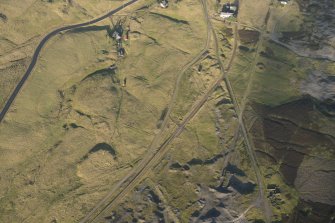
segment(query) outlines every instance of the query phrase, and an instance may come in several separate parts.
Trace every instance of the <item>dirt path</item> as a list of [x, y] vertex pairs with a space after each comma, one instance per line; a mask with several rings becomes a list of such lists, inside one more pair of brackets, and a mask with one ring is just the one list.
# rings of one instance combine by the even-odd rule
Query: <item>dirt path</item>
[[[185, 127], [193, 117], [197, 114], [201, 107], [205, 104], [216, 88], [217, 88], [227, 75], [227, 73], [231, 66], [235, 56], [236, 48], [237, 44], [234, 44], [233, 53], [227, 69], [223, 71], [223, 75], [214, 82], [209, 89], [192, 107], [182, 122], [174, 131], [170, 137], [166, 140], [157, 148], [153, 151], [149, 151], [146, 157], [142, 161], [139, 166], [134, 169], [126, 178], [113, 187], [112, 191], [107, 195], [105, 199], [100, 202], [96, 206], [81, 222], [97, 222], [106, 214], [122, 199], [137, 185], [143, 180], [148, 172], [162, 159], [169, 149], [168, 145], [177, 137], [181, 134]], [[211, 30], [212, 28], [209, 19], [208, 14], [207, 5], [205, 0], [200, 0], [203, 6], [206, 22]], [[200, 59], [203, 54], [204, 53], [200, 53], [191, 61], [190, 66]], [[209, 38], [209, 31], [207, 35]], [[207, 46], [210, 43], [206, 43]], [[175, 90], [178, 90], [177, 86]], [[168, 115], [165, 116], [168, 118]]]
[[[259, 189], [258, 199], [254, 202], [254, 206], [258, 206], [262, 208], [267, 222], [270, 222], [272, 214], [272, 212], [267, 200], [264, 194], [265, 189], [264, 186], [263, 179], [255, 153], [254, 146], [246, 128], [244, 122], [243, 117], [243, 113], [245, 106], [245, 101], [248, 94], [249, 94], [252, 83], [248, 83], [247, 89], [244, 95], [243, 99], [242, 108], [238, 104], [236, 95], [235, 95], [228, 76], [224, 75], [224, 82], [234, 107], [235, 112], [237, 116], [239, 123], [240, 129], [245, 140], [248, 156], [249, 156], [254, 170], [256, 175], [257, 182]], [[216, 47], [216, 52], [222, 72], [224, 72], [224, 68], [223, 63], [220, 58], [220, 55], [218, 47], [218, 40], [215, 32], [213, 29], [213, 35]], [[236, 52], [237, 45], [237, 26], [240, 25], [237, 21], [234, 25], [235, 30], [234, 35], [235, 42], [234, 49]], [[253, 71], [256, 64], [257, 59], [255, 58], [253, 62]], [[260, 30], [261, 34], [262, 34], [264, 29]], [[230, 68], [232, 61], [230, 61], [229, 68]], [[259, 55], [259, 46], [257, 52]], [[257, 28], [249, 27], [258, 30]], [[235, 57], [235, 52], [233, 52]]]
[[[248, 156], [249, 156], [254, 170], [256, 175], [257, 182], [259, 189], [259, 195], [256, 201], [255, 202], [255, 206], [260, 206], [263, 210], [267, 222], [271, 222], [270, 221], [272, 214], [272, 212], [270, 207], [264, 195], [265, 187], [264, 189], [263, 179], [256, 156], [254, 152], [254, 146], [251, 140], [246, 127], [245, 126], [243, 118], [243, 113], [238, 103], [232, 87], [228, 76], [226, 76], [224, 80], [224, 82], [229, 94], [235, 110], [238, 119], [242, 134], [245, 140]], [[220, 65], [222, 70], [224, 69], [222, 61], [220, 59], [219, 63]], [[215, 33], [213, 33], [215, 41], [217, 41], [217, 37], [216, 37]], [[237, 32], [235, 32], [235, 37], [233, 38], [237, 39]], [[237, 29], [237, 24], [235, 24], [235, 29]], [[235, 51], [237, 47], [238, 46], [234, 46]], [[218, 54], [218, 58], [220, 58], [219, 56], [219, 52], [216, 53]], [[235, 44], [237, 44], [237, 41], [235, 41]]]
[[54, 30], [46, 35], [40, 42], [36, 49], [35, 50], [33, 55], [32, 60], [28, 68], [22, 78], [17, 85], [5, 104], [5, 105], [0, 113], [0, 125], [3, 120], [9, 109], [25, 83], [29, 77], [33, 70], [37, 62], [40, 53], [47, 41], [53, 37], [54, 36], [61, 32], [85, 26], [94, 24], [103, 20], [126, 8], [126, 7], [135, 3], [140, 0], [132, 0], [115, 9], [110, 11], [107, 13], [99, 17], [83, 23], [65, 26]]

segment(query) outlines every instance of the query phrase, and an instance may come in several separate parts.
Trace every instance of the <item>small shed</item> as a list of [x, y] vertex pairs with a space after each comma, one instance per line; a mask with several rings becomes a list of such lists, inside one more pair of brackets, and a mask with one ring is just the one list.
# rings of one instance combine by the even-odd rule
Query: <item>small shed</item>
[[122, 47], [118, 49], [118, 56], [123, 57], [125, 54], [125, 49]]
[[121, 34], [117, 31], [115, 31], [112, 36], [113, 36], [113, 38], [117, 39], [115, 40], [120, 40], [121, 38]]
[[278, 0], [280, 4], [285, 5], [289, 4], [288, 3], [288, 0]]
[[168, 1], [166, 0], [162, 0], [160, 4], [161, 7], [163, 8], [167, 8], [168, 6]]
[[222, 10], [220, 14], [220, 17], [225, 18], [232, 17], [230, 16], [235, 16], [237, 14], [238, 10], [238, 9], [237, 5], [229, 3], [225, 3], [227, 4], [224, 4]]

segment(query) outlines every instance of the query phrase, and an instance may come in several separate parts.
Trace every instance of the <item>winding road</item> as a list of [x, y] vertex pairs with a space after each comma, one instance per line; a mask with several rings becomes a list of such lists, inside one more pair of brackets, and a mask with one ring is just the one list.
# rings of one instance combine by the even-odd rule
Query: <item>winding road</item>
[[33, 70], [37, 62], [40, 53], [43, 48], [48, 40], [54, 36], [61, 32], [93, 24], [101, 21], [109, 17], [122, 10], [126, 7], [135, 3], [140, 0], [132, 0], [115, 9], [110, 11], [99, 17], [89, 21], [82, 23], [70, 25], [59, 28], [56, 29], [47, 34], [40, 42], [35, 50], [30, 64], [28, 68], [23, 76], [6, 102], [0, 114], [0, 124], [1, 124], [5, 117], [9, 109], [25, 83], [29, 77]]
[[[271, 213], [265, 201], [264, 194], [264, 186], [262, 180], [262, 176], [254, 153], [253, 146], [250, 142], [247, 130], [244, 124], [242, 115], [244, 108], [241, 110], [239, 107], [227, 75], [232, 65], [236, 53], [237, 45], [237, 23], [234, 28], [234, 45], [232, 55], [230, 59], [228, 67], [225, 69], [219, 55], [218, 39], [209, 19], [206, 2], [205, 0], [201, 0], [208, 28], [207, 31], [207, 38], [204, 49], [186, 65], [176, 80], [176, 85], [168, 111], [162, 125], [162, 130], [164, 130], [172, 109], [172, 105], [175, 100], [178, 91], [178, 87], [182, 74], [191, 66], [201, 59], [206, 53], [209, 46], [209, 42], [211, 31], [213, 36], [215, 47], [215, 51], [222, 73], [221, 77], [217, 79], [199, 101], [196, 102], [182, 122], [164, 142], [160, 146], [156, 147], [160, 138], [159, 136], [152, 144], [153, 150], [135, 170], [137, 171], [131, 173], [115, 186], [116, 190], [113, 190], [88, 213], [80, 222], [96, 222], [102, 217], [133, 189], [136, 185], [140, 183], [148, 172], [161, 160], [169, 149], [168, 145], [177, 137], [179, 136], [189, 122], [198, 112], [219, 85], [224, 82], [230, 94], [239, 120], [241, 129], [247, 145], [247, 151], [255, 171], [259, 187], [259, 197], [257, 203], [263, 203], [266, 214], [268, 218]], [[54, 30], [46, 35], [40, 42], [34, 52], [30, 65], [10, 96], [0, 114], [0, 125], [15, 99], [32, 72], [36, 64], [41, 51], [49, 39], [61, 32], [93, 24], [103, 20], [140, 0], [132, 0], [113, 10], [112, 10], [101, 16], [92, 20], [82, 23], [62, 27]], [[250, 207], [235, 220], [240, 220], [251, 207]]]
[[[222, 75], [214, 81], [207, 91], [202, 96], [198, 101], [197, 100], [183, 120], [168, 138], [159, 146], [153, 149], [154, 151], [149, 150], [148, 154], [136, 168], [125, 178], [114, 187], [110, 193], [93, 208], [91, 212], [82, 219], [80, 223], [93, 222], [100, 222], [122, 199], [137, 185], [143, 180], [149, 171], [162, 159], [169, 149], [168, 145], [177, 137], [182, 133], [186, 126], [190, 121], [199, 111], [208, 100], [214, 91], [225, 79], [232, 65], [236, 53], [237, 43], [235, 40], [230, 60], [227, 68], [225, 70], [222, 65], [221, 69]], [[209, 19], [206, 0], [199, 0], [202, 4], [207, 26], [207, 38], [204, 49], [189, 63], [185, 67], [182, 72], [186, 72], [186, 68], [198, 61], [205, 52], [207, 47], [209, 46], [209, 38], [211, 33], [215, 33]], [[219, 50], [217, 40], [215, 46], [217, 52]], [[235, 28], [235, 39], [236, 41], [236, 25]], [[172, 96], [172, 103], [174, 100], [174, 96]], [[167, 114], [165, 118], [169, 118]], [[178, 79], [175, 83], [178, 84]], [[176, 91], [179, 87], [176, 87]]]

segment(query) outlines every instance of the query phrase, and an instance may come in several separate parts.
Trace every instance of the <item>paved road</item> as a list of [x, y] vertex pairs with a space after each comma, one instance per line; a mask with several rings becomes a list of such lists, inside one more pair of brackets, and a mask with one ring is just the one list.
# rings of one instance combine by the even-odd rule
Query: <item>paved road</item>
[[20, 91], [22, 87], [29, 77], [32, 71], [35, 66], [41, 51], [44, 46], [49, 39], [61, 32], [93, 24], [103, 20], [122, 10], [123, 9], [128, 6], [140, 0], [132, 0], [115, 9], [110, 11], [103, 15], [99, 17], [89, 21], [82, 23], [71, 25], [65, 26], [54, 30], [45, 36], [41, 41], [35, 50], [35, 51], [33, 55], [32, 60], [28, 68], [20, 81], [17, 85], [5, 104], [5, 105], [0, 114], [0, 124], [4, 119], [7, 112]]

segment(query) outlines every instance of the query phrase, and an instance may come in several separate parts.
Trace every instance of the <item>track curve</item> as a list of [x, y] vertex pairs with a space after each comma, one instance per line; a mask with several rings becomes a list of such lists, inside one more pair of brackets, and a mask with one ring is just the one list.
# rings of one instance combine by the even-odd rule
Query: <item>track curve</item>
[[0, 124], [1, 124], [5, 117], [10, 107], [14, 101], [24, 84], [26, 82], [34, 68], [37, 62], [40, 53], [47, 41], [54, 36], [61, 32], [93, 24], [103, 20], [116, 13], [120, 11], [126, 7], [135, 3], [140, 0], [132, 0], [115, 9], [110, 11], [103, 15], [99, 17], [89, 21], [77, 24], [70, 25], [59, 28], [56, 29], [47, 34], [40, 42], [36, 48], [33, 55], [32, 59], [25, 73], [6, 102], [5, 105], [1, 111], [0, 116]]

